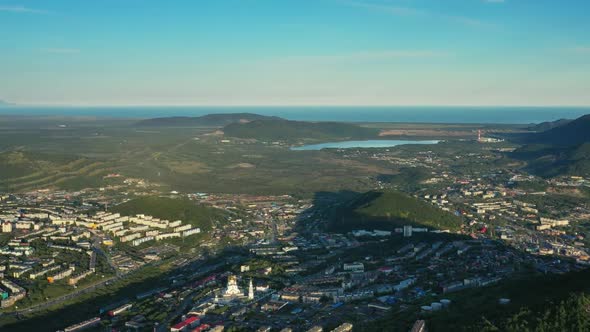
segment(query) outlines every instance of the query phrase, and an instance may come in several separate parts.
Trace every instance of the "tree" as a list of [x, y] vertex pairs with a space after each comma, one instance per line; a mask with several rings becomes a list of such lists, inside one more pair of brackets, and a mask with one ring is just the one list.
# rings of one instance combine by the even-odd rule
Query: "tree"
[[498, 332], [501, 330], [497, 327], [485, 317], [482, 317], [483, 322], [479, 328], [480, 331], [483, 332]]

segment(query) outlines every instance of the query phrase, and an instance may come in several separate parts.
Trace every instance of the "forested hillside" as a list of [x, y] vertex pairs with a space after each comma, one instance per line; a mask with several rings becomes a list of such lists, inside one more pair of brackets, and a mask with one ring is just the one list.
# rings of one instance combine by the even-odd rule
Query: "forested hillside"
[[223, 129], [226, 136], [241, 138], [257, 139], [262, 140], [274, 140], [289, 141], [306, 139], [327, 140], [354, 139], [363, 139], [376, 138], [380, 130], [362, 127], [354, 124], [330, 122], [308, 122], [281, 120], [259, 120], [246, 123], [234, 123], [227, 126]]
[[144, 214], [171, 221], [177, 220], [181, 220], [185, 223], [189, 223], [194, 226], [199, 227], [203, 230], [207, 230], [211, 228], [214, 220], [220, 221], [225, 219], [225, 213], [214, 208], [201, 205], [187, 199], [180, 199], [157, 197], [143, 197], [126, 202], [112, 208], [111, 211], [120, 213], [124, 215]]
[[429, 204], [400, 192], [392, 191], [372, 191], [359, 196], [335, 210], [331, 218], [330, 228], [340, 231], [354, 229], [391, 229], [405, 225], [411, 225], [436, 229], [443, 229], [456, 230], [460, 228], [461, 223], [459, 218], [452, 214], [441, 210], [434, 207]]

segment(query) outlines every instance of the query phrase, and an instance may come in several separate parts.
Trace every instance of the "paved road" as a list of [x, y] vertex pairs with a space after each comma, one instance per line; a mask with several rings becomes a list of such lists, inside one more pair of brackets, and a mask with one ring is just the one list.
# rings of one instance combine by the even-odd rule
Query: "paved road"
[[105, 253], [100, 244], [101, 244], [101, 238], [93, 231], [92, 231], [94, 235], [92, 241], [93, 250], [97, 253], [105, 257], [106, 260], [109, 265], [115, 272], [117, 276], [120, 276], [121, 274], [120, 270], [116, 267], [112, 261], [110, 256], [106, 253]]

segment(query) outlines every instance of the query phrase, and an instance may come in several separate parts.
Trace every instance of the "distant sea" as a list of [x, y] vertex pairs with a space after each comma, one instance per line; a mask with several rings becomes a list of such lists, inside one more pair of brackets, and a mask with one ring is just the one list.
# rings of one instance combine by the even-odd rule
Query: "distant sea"
[[573, 119], [586, 114], [590, 114], [590, 107], [404, 107], [400, 106], [392, 107], [314, 107], [310, 106], [302, 107], [275, 107], [265, 106], [257, 107], [253, 106], [243, 107], [95, 107], [40, 107], [18, 106], [5, 106], [0, 108], [0, 115], [45, 116], [82, 116], [112, 118], [147, 118], [177, 116], [198, 116], [214, 113], [232, 113], [245, 112], [277, 116], [292, 120], [311, 121], [379, 122], [436, 123], [477, 123], [522, 124], [537, 123], [565, 118]]

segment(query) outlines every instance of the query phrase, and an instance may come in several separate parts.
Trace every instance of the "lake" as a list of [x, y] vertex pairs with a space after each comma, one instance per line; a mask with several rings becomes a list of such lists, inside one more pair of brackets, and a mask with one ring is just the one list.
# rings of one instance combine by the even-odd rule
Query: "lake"
[[332, 142], [292, 147], [291, 150], [298, 151], [320, 150], [326, 148], [344, 149], [355, 148], [382, 148], [393, 147], [401, 145], [414, 144], [419, 144], [424, 145], [431, 144], [435, 144], [439, 143], [439, 140], [365, 140], [361, 141], [350, 141]]

